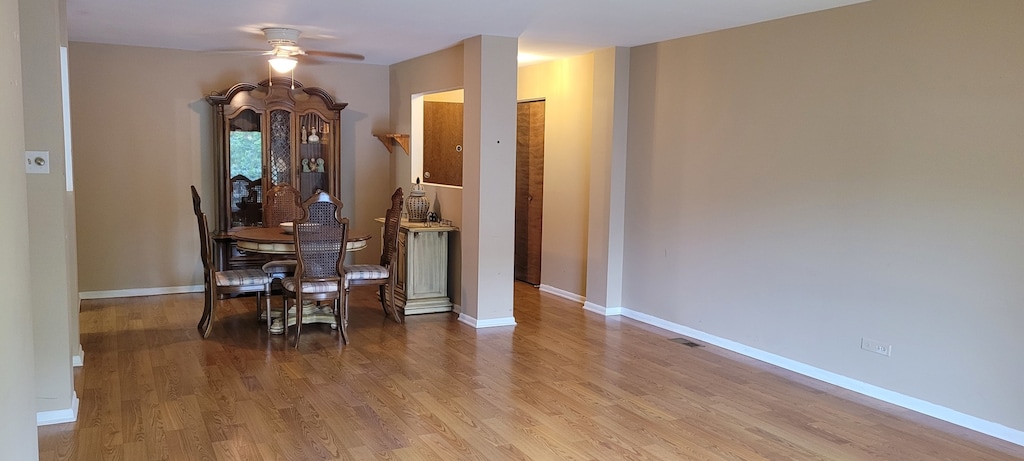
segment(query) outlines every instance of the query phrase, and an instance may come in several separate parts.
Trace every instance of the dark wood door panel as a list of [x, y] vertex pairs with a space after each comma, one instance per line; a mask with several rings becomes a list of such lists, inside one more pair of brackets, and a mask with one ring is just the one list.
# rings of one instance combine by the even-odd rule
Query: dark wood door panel
[[439, 102], [424, 102], [424, 111], [423, 160], [424, 182], [457, 186], [462, 186], [462, 177], [463, 107], [463, 103]]
[[545, 105], [544, 100], [518, 103], [517, 120], [516, 203], [515, 256], [514, 276], [518, 279], [539, 286], [541, 278], [541, 257], [543, 226], [544, 129], [545, 121]]

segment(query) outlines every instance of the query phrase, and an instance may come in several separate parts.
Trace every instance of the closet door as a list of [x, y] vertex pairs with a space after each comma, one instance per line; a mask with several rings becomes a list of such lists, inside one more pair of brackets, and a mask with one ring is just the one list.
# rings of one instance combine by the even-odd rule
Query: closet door
[[545, 120], [545, 101], [531, 101], [518, 103], [517, 121], [515, 233], [514, 278], [535, 285], [541, 284], [541, 264], [543, 221], [544, 136]]

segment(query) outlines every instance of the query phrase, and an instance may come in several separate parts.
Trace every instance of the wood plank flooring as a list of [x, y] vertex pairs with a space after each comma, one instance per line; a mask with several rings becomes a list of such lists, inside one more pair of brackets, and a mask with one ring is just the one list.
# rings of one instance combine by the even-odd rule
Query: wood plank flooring
[[578, 305], [517, 283], [515, 295], [517, 326], [475, 330], [457, 321], [454, 314], [411, 315], [403, 326], [385, 318], [370, 289], [358, 290], [351, 302], [350, 345], [342, 346], [328, 325], [306, 326], [297, 351], [255, 321], [254, 298], [236, 298], [220, 304], [211, 337], [203, 341], [194, 327], [203, 307], [201, 294], [82, 301], [81, 330], [86, 363], [74, 373], [81, 405], [78, 422], [38, 428], [41, 460], [562, 460], [1024, 460], [1024, 448], [904, 410], [710, 346], [693, 348], [668, 340], [678, 335], [627, 319], [605, 318], [583, 311]]

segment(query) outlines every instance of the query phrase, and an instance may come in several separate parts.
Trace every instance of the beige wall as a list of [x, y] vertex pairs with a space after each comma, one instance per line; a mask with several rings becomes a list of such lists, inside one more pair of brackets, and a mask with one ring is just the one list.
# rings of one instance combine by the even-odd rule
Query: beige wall
[[[585, 293], [586, 265], [587, 176], [589, 158], [593, 77], [593, 56], [587, 55], [519, 68], [518, 99], [546, 99], [545, 217], [542, 283], [572, 293], [581, 294]], [[392, 133], [407, 133], [411, 131], [411, 96], [416, 94], [462, 88], [462, 45], [394, 65], [391, 69], [391, 95]], [[425, 188], [433, 208], [439, 205], [444, 219], [450, 219], [459, 227], [462, 223], [462, 189], [432, 186], [428, 184]], [[456, 304], [461, 304], [461, 239], [454, 233], [450, 252], [450, 291]], [[393, 155], [396, 184], [410, 190], [410, 157], [397, 147]]]
[[[213, 211], [212, 108], [203, 98], [209, 93], [226, 89], [238, 81], [258, 82], [267, 78], [267, 65], [257, 57], [199, 53], [136, 47], [72, 43], [70, 51], [71, 102], [75, 155], [80, 286], [83, 292], [201, 287], [202, 279], [196, 231], [188, 191], [192, 183], [199, 188], [208, 214]], [[362, 64], [298, 65], [294, 77], [305, 85], [321, 87], [349, 106], [342, 112], [342, 200], [355, 228], [375, 232], [378, 225], [372, 221], [390, 205], [389, 162], [385, 148], [372, 135], [374, 128], [388, 124], [388, 67]], [[357, 262], [372, 262], [379, 257], [379, 245], [354, 255]]]
[[[624, 299], [627, 308], [1008, 427], [1024, 431], [1024, 372], [1013, 360], [1024, 355], [1020, 331], [1024, 323], [1024, 239], [1024, 155], [1024, 90], [1024, 2], [1013, 0], [882, 0], [632, 49]], [[890, 358], [860, 350], [862, 336], [893, 344]]]
[[[411, 130], [411, 101], [412, 95], [463, 88], [463, 46], [461, 45], [392, 65], [390, 69], [390, 102], [391, 124], [381, 131], [410, 134]], [[462, 226], [462, 189], [425, 185], [426, 196], [431, 203], [431, 211], [439, 210], [442, 217], [452, 221], [455, 226]], [[450, 233], [449, 250], [449, 293], [454, 304], [460, 305], [461, 301], [461, 240], [459, 232]], [[393, 187], [402, 187], [407, 198], [412, 186], [411, 157], [399, 147], [396, 147], [391, 157]]]
[[519, 68], [518, 100], [545, 99], [545, 136], [543, 225], [542, 248], [542, 284], [582, 296], [586, 293], [587, 236], [590, 159], [592, 134], [594, 65], [593, 53]]
[[21, 54], [21, 44], [19, 40], [19, 2], [15, 0], [0, 0], [0, 58], [7, 64], [0, 67], [0, 109], [0, 155], [3, 163], [0, 167], [0, 208], [7, 222], [0, 228], [0, 254], [4, 255], [5, 264], [0, 265], [0, 292], [4, 293], [5, 319], [0, 324], [0, 349], [5, 352], [4, 372], [0, 377], [0, 408], [4, 408], [4, 417], [0, 419], [0, 446], [4, 446], [4, 455], [13, 459], [35, 459], [39, 456], [37, 443], [25, 443], [26, 440], [36, 440], [35, 411], [33, 329], [25, 327], [33, 322], [28, 266], [29, 262], [29, 249], [25, 243], [29, 239], [27, 186], [23, 163], [25, 146]]

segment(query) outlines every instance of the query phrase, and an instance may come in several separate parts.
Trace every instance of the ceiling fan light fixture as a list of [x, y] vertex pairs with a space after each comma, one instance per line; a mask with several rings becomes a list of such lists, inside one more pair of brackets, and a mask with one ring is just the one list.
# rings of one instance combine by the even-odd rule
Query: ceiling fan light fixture
[[296, 67], [297, 59], [289, 56], [276, 56], [268, 60], [272, 68], [279, 73], [287, 73], [291, 71]]

